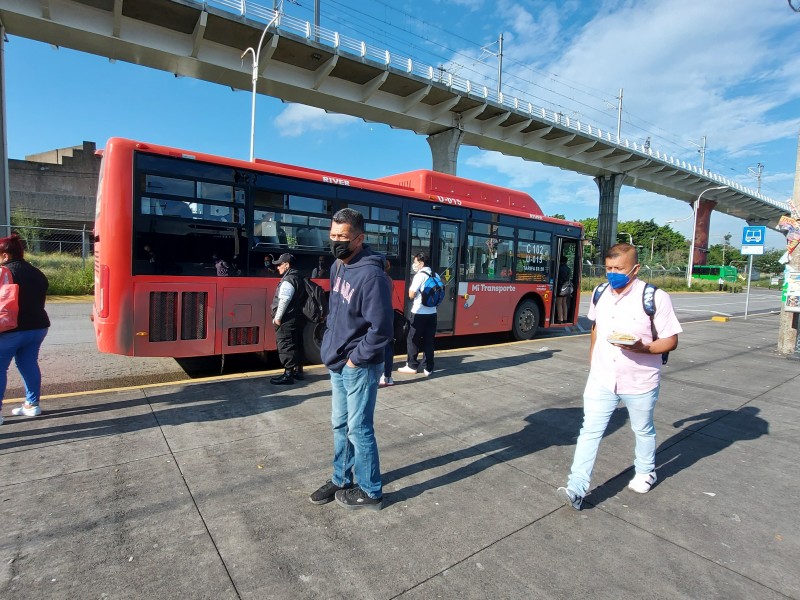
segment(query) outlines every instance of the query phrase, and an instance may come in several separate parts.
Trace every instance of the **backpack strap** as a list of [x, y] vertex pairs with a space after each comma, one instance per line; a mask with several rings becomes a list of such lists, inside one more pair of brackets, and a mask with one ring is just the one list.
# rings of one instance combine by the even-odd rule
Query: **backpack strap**
[[609, 282], [603, 282], [596, 287], [593, 294], [592, 301], [592, 305], [596, 305], [600, 297], [604, 292], [609, 285]]
[[[654, 341], [658, 339], [658, 335], [654, 323], [654, 316], [656, 311], [655, 294], [658, 289], [657, 286], [647, 282], [643, 290], [642, 301], [644, 311], [650, 318], [652, 338]], [[669, 351], [662, 354], [662, 366], [668, 363]]]

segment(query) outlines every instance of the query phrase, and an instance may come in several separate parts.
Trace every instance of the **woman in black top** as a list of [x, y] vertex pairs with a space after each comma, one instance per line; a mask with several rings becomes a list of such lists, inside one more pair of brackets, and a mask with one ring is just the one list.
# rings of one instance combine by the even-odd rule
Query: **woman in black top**
[[50, 322], [44, 307], [46, 294], [49, 284], [45, 275], [38, 269], [24, 260], [24, 251], [20, 238], [14, 233], [11, 237], [0, 238], [0, 264], [10, 270], [14, 281], [19, 287], [19, 310], [16, 328], [0, 333], [0, 406], [6, 389], [7, 381], [7, 372], [12, 359], [16, 362], [26, 390], [26, 400], [24, 404], [12, 410], [12, 415], [34, 417], [41, 415], [39, 403], [41, 388], [41, 374], [38, 363], [39, 350], [47, 334]]

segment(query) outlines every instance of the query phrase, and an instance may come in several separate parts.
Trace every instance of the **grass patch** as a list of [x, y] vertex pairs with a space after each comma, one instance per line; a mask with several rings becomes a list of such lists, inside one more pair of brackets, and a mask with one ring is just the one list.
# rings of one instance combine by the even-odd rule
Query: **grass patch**
[[80, 257], [67, 254], [54, 253], [50, 254], [42, 254], [26, 253], [25, 258], [44, 273], [49, 282], [48, 295], [92, 295], [94, 291], [93, 257], [88, 257], [85, 261]]

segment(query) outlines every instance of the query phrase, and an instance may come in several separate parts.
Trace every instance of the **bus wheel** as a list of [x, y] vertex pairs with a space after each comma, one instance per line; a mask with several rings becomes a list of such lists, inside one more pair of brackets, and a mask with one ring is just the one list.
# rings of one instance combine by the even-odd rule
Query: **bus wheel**
[[527, 299], [521, 302], [516, 309], [514, 315], [512, 333], [515, 340], [530, 340], [535, 336], [540, 322], [539, 310], [537, 305], [533, 300]]
[[321, 345], [324, 332], [326, 328], [325, 323], [312, 323], [308, 322], [303, 330], [303, 345], [305, 361], [310, 364], [321, 364]]

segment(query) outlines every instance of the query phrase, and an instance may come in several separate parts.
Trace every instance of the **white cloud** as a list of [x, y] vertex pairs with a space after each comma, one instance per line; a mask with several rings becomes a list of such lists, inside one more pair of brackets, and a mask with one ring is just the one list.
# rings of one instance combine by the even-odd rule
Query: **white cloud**
[[325, 112], [324, 110], [302, 104], [291, 104], [278, 114], [274, 121], [276, 127], [280, 135], [284, 137], [297, 137], [310, 132], [320, 132], [331, 131], [348, 126], [361, 120], [351, 116]]

